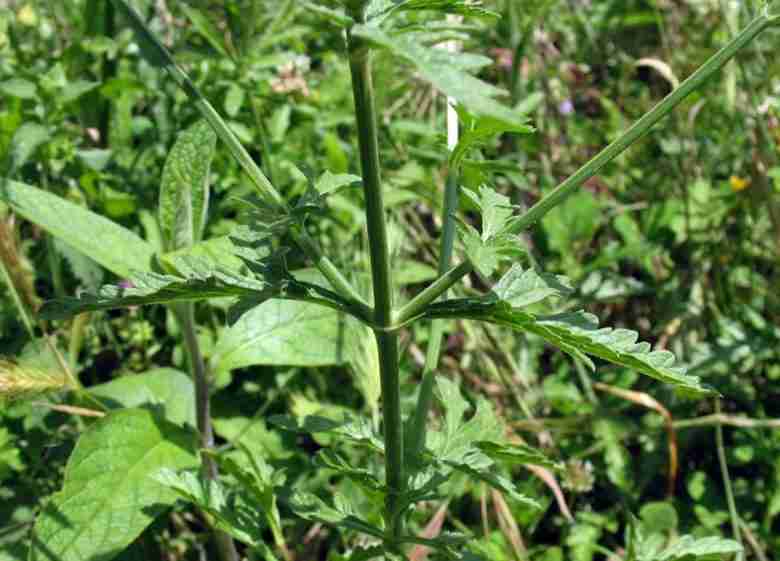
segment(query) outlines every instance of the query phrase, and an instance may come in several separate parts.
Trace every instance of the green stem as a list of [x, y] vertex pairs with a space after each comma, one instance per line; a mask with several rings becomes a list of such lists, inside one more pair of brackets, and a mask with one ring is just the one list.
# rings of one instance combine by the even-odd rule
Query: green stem
[[[718, 423], [715, 427], [716, 446], [717, 454], [724, 485], [734, 539], [742, 546], [743, 544], [739, 524], [740, 520], [736, 508], [725, 452], [722, 424]], [[715, 399], [715, 410], [717, 415], [721, 415], [721, 404], [720, 399]], [[745, 553], [739, 552], [736, 557], [736, 561], [742, 561]]]
[[395, 321], [396, 325], [402, 325], [407, 322], [414, 319], [419, 315], [424, 312], [426, 308], [466, 275], [472, 271], [473, 267], [470, 262], [464, 261], [458, 265], [449, 269], [422, 291], [413, 298], [395, 314]]
[[[410, 434], [409, 452], [407, 456], [413, 460], [419, 458], [425, 446], [427, 420], [433, 399], [433, 392], [435, 380], [435, 371], [438, 366], [445, 323], [443, 320], [435, 319], [431, 321], [429, 338], [423, 370], [422, 382], [419, 392]], [[451, 169], [448, 173], [444, 196], [443, 223], [438, 269], [441, 278], [445, 276], [450, 265], [454, 245], [455, 231], [455, 214], [457, 210], [459, 193], [457, 172]]]
[[[375, 101], [371, 70], [370, 49], [361, 40], [348, 33], [347, 37], [359, 143], [361, 166], [366, 204], [366, 216], [374, 298], [375, 335], [378, 347], [382, 395], [387, 493], [385, 518], [388, 537], [391, 542], [401, 536], [403, 525], [400, 499], [405, 490], [402, 419], [401, 415], [397, 333], [389, 330], [393, 324], [392, 303], [392, 289], [387, 231], [382, 192]], [[362, 23], [365, 19], [363, 6], [352, 6], [352, 15], [355, 20]]]
[[[780, 22], [780, 15], [771, 16], [765, 12], [757, 17], [735, 37], [709, 59], [677, 88], [637, 121], [617, 139], [606, 147], [513, 222], [510, 227], [511, 233], [518, 234], [536, 223], [606, 165], [639, 139], [717, 71], [764, 30]], [[405, 306], [397, 315], [397, 323], [403, 323], [413, 318], [445, 292], [453, 283], [440, 278], [427, 288]], [[461, 277], [472, 270], [471, 263], [464, 262], [451, 270], [448, 274], [458, 272]]]
[[[202, 115], [210, 124], [218, 136], [226, 145], [233, 156], [267, 202], [282, 214], [289, 214], [290, 210], [286, 202], [252, 158], [229, 127], [210, 103], [198, 89], [189, 77], [176, 63], [168, 51], [150, 31], [141, 17], [125, 0], [113, 0], [130, 21], [134, 30], [141, 41], [146, 59], [154, 66], [164, 69], [187, 95]], [[309, 239], [300, 231], [293, 232], [293, 237], [309, 258], [313, 259], [322, 273], [330, 282], [334, 282], [333, 287], [342, 296], [362, 303], [363, 299], [354, 297], [359, 294], [338, 271], [333, 263], [320, 253], [315, 243]]]
[[[196, 421], [199, 434], [199, 444], [201, 449], [209, 452], [214, 449], [214, 438], [210, 410], [210, 390], [207, 370], [196, 335], [195, 328], [194, 307], [192, 303], [178, 305], [173, 308], [178, 319], [183, 333], [185, 346], [187, 352], [195, 389]], [[238, 561], [239, 557], [232, 538], [223, 531], [214, 529], [213, 535], [216, 548], [221, 561]], [[217, 480], [219, 475], [218, 468], [214, 459], [209, 453], [201, 453], [201, 464], [203, 476], [209, 480]]]
[[689, 95], [700, 86], [760, 33], [775, 23], [775, 19], [763, 14], [755, 19], [735, 37], [709, 59], [688, 78], [612, 143], [529, 209], [512, 224], [511, 229], [513, 233], [518, 233], [530, 227], [563, 201], [586, 181], [591, 178], [607, 164], [649, 131], [657, 123], [667, 115]]

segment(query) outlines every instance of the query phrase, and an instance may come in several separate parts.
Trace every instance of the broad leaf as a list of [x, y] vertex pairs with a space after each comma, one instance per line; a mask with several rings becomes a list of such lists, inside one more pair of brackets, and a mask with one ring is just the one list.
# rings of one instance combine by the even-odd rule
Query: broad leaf
[[120, 277], [128, 277], [132, 271], [147, 271], [151, 269], [154, 248], [131, 231], [101, 216], [62, 198], [37, 188], [22, 183], [0, 178], [0, 199], [11, 207], [13, 211], [39, 226]]
[[151, 475], [163, 468], [178, 469], [192, 468], [197, 465], [195, 435], [157, 417], [147, 410], [129, 409], [110, 413], [90, 427], [81, 437], [68, 461], [62, 491], [55, 494], [42, 510], [35, 523], [30, 557], [30, 561], [65, 561], [108, 560], [120, 553], [160, 514], [174, 502], [176, 495], [151, 479]]
[[216, 134], [207, 122], [200, 121], [181, 133], [168, 156], [162, 173], [158, 211], [159, 222], [166, 249], [174, 250], [191, 246], [201, 239], [205, 225], [209, 194], [209, 174], [210, 164], [215, 152], [216, 142]]
[[270, 300], [259, 305], [255, 302], [246, 313], [232, 325], [221, 332], [211, 358], [211, 365], [214, 370], [229, 370], [256, 365], [320, 366], [344, 363], [347, 358], [347, 317], [331, 309], [311, 303], [282, 300]]
[[377, 46], [388, 50], [398, 57], [414, 65], [421, 77], [448, 96], [452, 97], [474, 114], [483, 117], [489, 117], [519, 132], [531, 133], [533, 129], [527, 125], [525, 118], [497, 102], [495, 98], [506, 93], [468, 73], [492, 63], [488, 58], [462, 53], [453, 53], [426, 44], [427, 34], [409, 33], [391, 35], [374, 26], [366, 25], [355, 25], [351, 31], [352, 35], [363, 39]]
[[379, 480], [376, 476], [367, 469], [352, 466], [345, 457], [331, 449], [322, 449], [315, 457], [315, 462], [319, 467], [334, 471], [352, 481], [372, 493], [386, 493], [386, 488]]
[[128, 408], [148, 405], [159, 409], [166, 420], [178, 425], [186, 424], [195, 427], [195, 411], [193, 383], [190, 377], [184, 373], [170, 368], [159, 368], [139, 374], [123, 376], [109, 382], [89, 387], [88, 392], [110, 408]]

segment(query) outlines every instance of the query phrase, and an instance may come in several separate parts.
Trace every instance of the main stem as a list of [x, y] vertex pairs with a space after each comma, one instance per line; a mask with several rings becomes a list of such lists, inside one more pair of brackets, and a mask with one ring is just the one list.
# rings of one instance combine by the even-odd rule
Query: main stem
[[[210, 396], [208, 376], [205, 364], [195, 332], [194, 304], [186, 303], [175, 308], [184, 337], [184, 341], [189, 361], [195, 389], [196, 421], [199, 434], [199, 445], [202, 450], [208, 451], [214, 449], [214, 438], [210, 410]], [[239, 561], [239, 557], [232, 538], [223, 531], [215, 529], [212, 533], [220, 561]], [[201, 454], [201, 467], [204, 478], [208, 480], [217, 480], [219, 475], [216, 463], [209, 454]]]
[[[393, 325], [392, 302], [392, 290], [387, 232], [380, 175], [380, 168], [375, 101], [371, 71], [370, 49], [359, 39], [348, 34], [349, 55], [366, 207], [366, 212], [374, 301], [375, 335], [378, 347], [382, 396], [385, 451], [386, 480], [388, 491], [385, 508], [386, 528], [390, 541], [400, 537], [403, 523], [399, 505], [401, 495], [406, 491], [403, 464], [403, 435], [401, 414], [397, 333], [389, 329]], [[364, 22], [364, 9], [356, 7], [353, 16], [359, 22]]]

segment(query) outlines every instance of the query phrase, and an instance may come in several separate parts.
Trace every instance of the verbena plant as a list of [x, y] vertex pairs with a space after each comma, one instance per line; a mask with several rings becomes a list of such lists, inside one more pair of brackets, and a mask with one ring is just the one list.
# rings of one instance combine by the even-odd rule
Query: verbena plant
[[[639, 342], [632, 330], [600, 328], [595, 317], [582, 311], [546, 315], [538, 312], [549, 299], [564, 299], [571, 290], [567, 279], [523, 264], [522, 234], [655, 125], [756, 36], [780, 20], [767, 9], [667, 97], [585, 165], [528, 209], [517, 208], [486, 184], [476, 192], [463, 191], [481, 212], [480, 229], [457, 216], [458, 174], [470, 151], [498, 133], [532, 134], [522, 111], [509, 109], [495, 100], [502, 92], [471, 74], [489, 62], [481, 56], [439, 50], [436, 45], [461, 36], [461, 29], [443, 24], [409, 25], [407, 13], [422, 10], [482, 17], [491, 13], [469, 0], [350, 0], [328, 6], [307, 2], [305, 7], [344, 31], [351, 73], [362, 177], [329, 173], [308, 177], [308, 190], [294, 202], [286, 200], [249, 155], [227, 125], [127, 2], [114, 2], [132, 25], [147, 61], [168, 72], [190, 98], [205, 120], [183, 133], [170, 154], [162, 180], [159, 215], [166, 251], [161, 254], [130, 232], [53, 195], [8, 179], [3, 181], [3, 198], [15, 211], [79, 248], [94, 249], [96, 237], [117, 246], [94, 257], [128, 282], [78, 297], [48, 302], [41, 316], [57, 320], [87, 311], [152, 304], [168, 304], [180, 321], [195, 384], [198, 442], [173, 422], [145, 409], [112, 410], [81, 437], [67, 467], [63, 489], [46, 506], [36, 523], [30, 559], [107, 559], [119, 554], [178, 495], [200, 507], [214, 526], [221, 558], [239, 558], [229, 534], [273, 559], [274, 553], [263, 541], [262, 528], [268, 525], [281, 552], [286, 556], [276, 503], [277, 492], [300, 517], [368, 535], [377, 545], [353, 553], [349, 559], [401, 559], [410, 543], [430, 546], [441, 559], [478, 559], [467, 550], [468, 535], [444, 534], [428, 540], [410, 533], [405, 524], [416, 503], [441, 497], [441, 488], [455, 472], [479, 480], [534, 507], [497, 468], [498, 464], [536, 464], [555, 469], [559, 466], [531, 447], [507, 442], [492, 408], [483, 400], [469, 419], [463, 419], [468, 407], [455, 384], [436, 375], [443, 319], [483, 321], [536, 335], [593, 368], [591, 356], [650, 376], [690, 396], [712, 395], [712, 390], [674, 364], [674, 356]], [[353, 464], [330, 447], [317, 454], [316, 464], [356, 483], [369, 501], [383, 505], [383, 524], [375, 524], [359, 516], [360, 509], [341, 496], [328, 503], [312, 494], [285, 489], [283, 477], [250, 452], [249, 469], [214, 451], [209, 412], [209, 381], [195, 336], [193, 304], [215, 298], [232, 298], [227, 320], [232, 323], [270, 299], [305, 302], [347, 314], [374, 332], [379, 356], [382, 410], [381, 435], [368, 419], [277, 416], [271, 420], [283, 430], [305, 433], [327, 433], [384, 458], [383, 474]], [[455, 100], [464, 133], [450, 154], [438, 279], [403, 304], [395, 304], [382, 184], [371, 54], [378, 49], [413, 66], [421, 77]], [[326, 212], [329, 194], [362, 185], [371, 267], [370, 302], [309, 235], [306, 222], [312, 214]], [[208, 206], [208, 174], [216, 137], [223, 141], [256, 188], [256, 196], [245, 201], [251, 221], [226, 239], [200, 242]], [[427, 361], [414, 410], [403, 416], [399, 379], [399, 333], [415, 322], [432, 320]], [[633, 525], [627, 534], [627, 558], [637, 561], [706, 558], [741, 551], [731, 540], [683, 538], [666, 550]], [[446, 293], [472, 272], [493, 286], [479, 298], [447, 298]], [[308, 257], [326, 282], [315, 282], [287, 268], [288, 257], [296, 252]], [[429, 428], [429, 413], [436, 394], [445, 412], [438, 429]], [[462, 262], [450, 266], [456, 230], [463, 249]], [[77, 231], [61, 219], [66, 215], [91, 226]], [[238, 485], [230, 488], [218, 479], [220, 466]], [[489, 281], [509, 261], [515, 262], [494, 282]], [[201, 473], [192, 472], [200, 451]], [[102, 516], [94, 516], [96, 502], [103, 505]]]

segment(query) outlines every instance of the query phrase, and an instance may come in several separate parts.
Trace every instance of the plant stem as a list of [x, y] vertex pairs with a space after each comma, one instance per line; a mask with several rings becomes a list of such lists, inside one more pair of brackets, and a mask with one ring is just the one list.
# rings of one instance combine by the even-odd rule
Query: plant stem
[[514, 233], [518, 233], [530, 227], [563, 201], [586, 181], [592, 177], [607, 164], [649, 131], [658, 122], [667, 115], [691, 93], [698, 88], [740, 50], [750, 43], [756, 36], [773, 24], [774, 20], [766, 15], [760, 15], [700, 67], [674, 90], [619, 137], [533, 206], [529, 210], [513, 223], [511, 228]]
[[[648, 132], [656, 124], [667, 115], [689, 95], [698, 88], [758, 35], [768, 28], [780, 22], [780, 16], [773, 16], [763, 13], [757, 17], [735, 37], [711, 57], [656, 106], [638, 120], [617, 139], [606, 147], [513, 222], [510, 227], [511, 232], [517, 234], [527, 229], [541, 219], [605, 166]], [[438, 279], [405, 306], [397, 315], [398, 324], [412, 318], [445, 292], [453, 283]], [[449, 273], [457, 271], [463, 276], [472, 270], [472, 265], [466, 261], [454, 268]]]
[[[129, 20], [144, 49], [145, 58], [154, 66], [164, 69], [187, 95], [204, 118], [212, 127], [219, 138], [224, 142], [234, 158], [249, 177], [267, 203], [271, 205], [282, 214], [289, 214], [290, 210], [286, 202], [252, 158], [226, 123], [189, 77], [176, 63], [168, 51], [150, 31], [141, 17], [125, 0], [113, 0]], [[340, 296], [365, 304], [359, 294], [341, 274], [332, 262], [320, 252], [316, 244], [301, 231], [293, 229], [292, 234], [296, 242], [308, 257], [312, 259]]]
[[[214, 439], [210, 411], [210, 392], [208, 376], [205, 364], [195, 332], [194, 303], [185, 303], [173, 308], [178, 319], [183, 333], [185, 346], [187, 352], [195, 389], [196, 421], [199, 434], [199, 444], [201, 449], [208, 451], [214, 450]], [[215, 544], [220, 561], [238, 561], [239, 557], [232, 539], [229, 535], [220, 530], [214, 529], [213, 534]], [[218, 469], [215, 461], [209, 453], [201, 453], [201, 464], [203, 476], [208, 480], [218, 480]]]
[[420, 314], [424, 312], [426, 308], [466, 275], [472, 271], [473, 267], [470, 262], [464, 261], [458, 265], [449, 269], [400, 309], [395, 315], [395, 321], [396, 325], [401, 325], [413, 319]]
[[[358, 134], [361, 166], [366, 204], [366, 214], [374, 299], [375, 334], [379, 356], [382, 397], [383, 428], [384, 432], [387, 493], [385, 519], [389, 541], [395, 541], [401, 536], [403, 524], [400, 499], [405, 490], [402, 419], [401, 415], [397, 333], [388, 330], [393, 324], [392, 303], [392, 289], [387, 231], [382, 193], [375, 102], [371, 70], [370, 50], [361, 40], [354, 37], [348, 32], [347, 38]], [[352, 6], [353, 18], [362, 24], [365, 19], [364, 6]]]
[[[734, 538], [742, 547], [743, 544], [740, 529], [740, 519], [737, 512], [725, 453], [722, 424], [718, 423], [715, 428], [716, 448], [725, 491]], [[717, 416], [721, 414], [721, 404], [720, 399], [715, 398], [715, 408]], [[736, 555], [735, 561], [742, 561], [745, 553], [741, 552]]]

